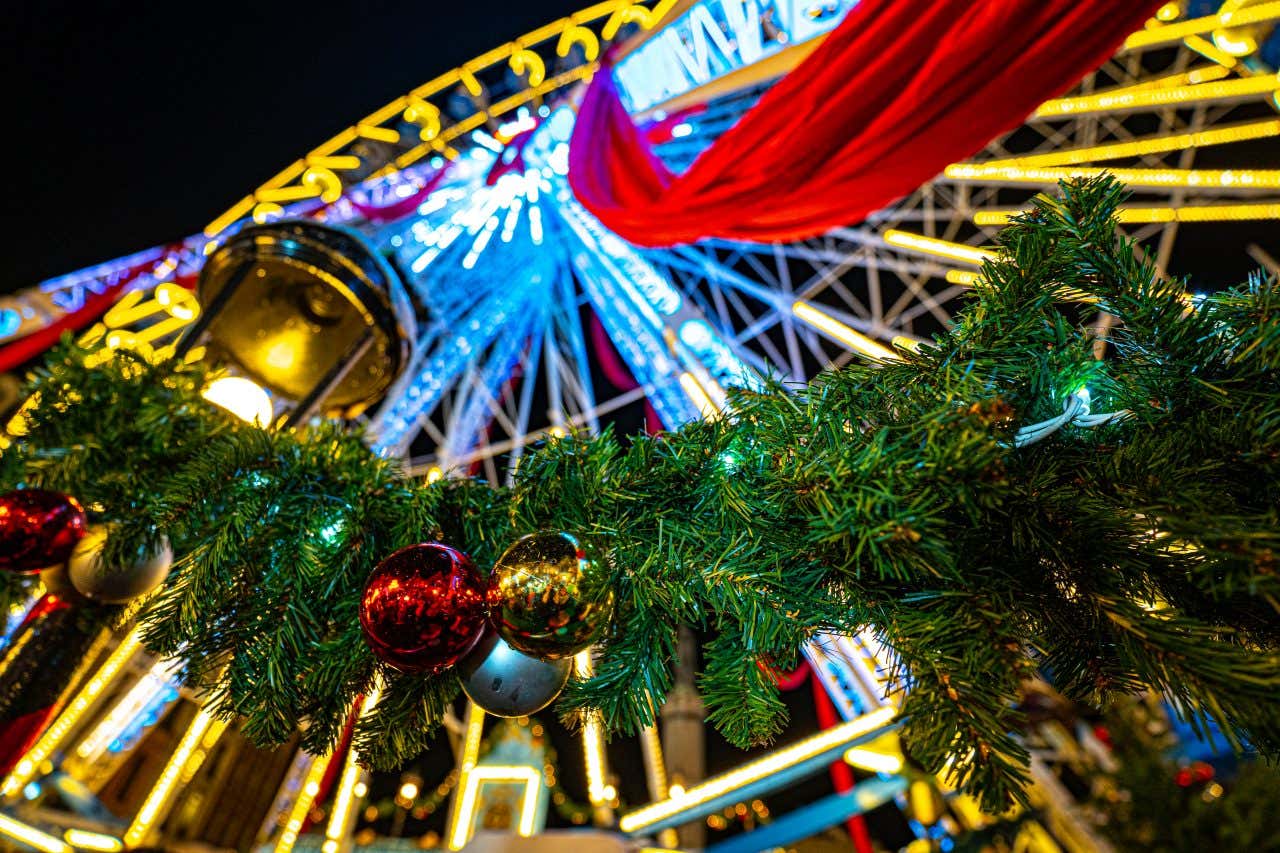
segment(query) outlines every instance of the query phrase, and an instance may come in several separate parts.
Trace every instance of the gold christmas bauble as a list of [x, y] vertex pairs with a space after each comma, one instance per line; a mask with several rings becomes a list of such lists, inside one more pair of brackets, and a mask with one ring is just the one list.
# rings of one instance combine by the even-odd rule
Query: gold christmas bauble
[[596, 639], [609, 619], [613, 606], [613, 595], [608, 585], [607, 574], [597, 562], [589, 558], [575, 538], [565, 533], [540, 533], [523, 537], [506, 550], [494, 566], [488, 583], [487, 596], [491, 619], [499, 635], [516, 650], [547, 660], [569, 657], [586, 648]]

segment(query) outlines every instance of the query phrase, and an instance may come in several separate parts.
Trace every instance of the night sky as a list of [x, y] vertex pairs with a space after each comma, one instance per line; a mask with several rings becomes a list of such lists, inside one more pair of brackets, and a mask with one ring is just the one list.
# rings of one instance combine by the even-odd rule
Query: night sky
[[3, 119], [13, 148], [5, 163], [7, 229], [0, 290], [16, 290], [48, 277], [192, 234], [272, 174], [355, 120], [432, 77], [514, 37], [584, 6], [583, 0], [453, 2], [372, 0], [345, 2], [277, 0], [266, 2], [166, 3], [113, 0], [44, 0], [6, 4], [0, 24], [6, 98], [15, 114]]

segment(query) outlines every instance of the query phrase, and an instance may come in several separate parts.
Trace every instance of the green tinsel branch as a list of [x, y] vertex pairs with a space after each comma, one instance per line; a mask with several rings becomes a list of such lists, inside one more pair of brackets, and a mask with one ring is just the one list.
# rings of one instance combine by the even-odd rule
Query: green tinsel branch
[[[332, 745], [357, 697], [385, 676], [384, 700], [357, 728], [357, 748], [376, 766], [396, 765], [422, 750], [458, 689], [453, 675], [410, 677], [381, 671], [361, 636], [355, 612], [364, 580], [380, 559], [405, 545], [442, 536], [486, 567], [519, 535], [539, 530], [568, 530], [607, 554], [617, 603], [592, 679], [572, 681], [558, 705], [567, 720], [598, 710], [610, 731], [627, 733], [651, 722], [671, 685], [678, 625], [697, 625], [711, 637], [700, 682], [713, 724], [737, 745], [768, 742], [785, 722], [773, 677], [817, 632], [871, 629], [898, 655], [904, 741], [913, 757], [998, 809], [1021, 794], [1027, 756], [1014, 734], [1022, 681], [1039, 669], [1070, 697], [1098, 704], [1146, 685], [1170, 693], [1193, 717], [1211, 716], [1268, 755], [1280, 751], [1280, 594], [1274, 560], [1280, 541], [1280, 287], [1261, 277], [1191, 305], [1180, 282], [1162, 280], [1133, 244], [1117, 238], [1113, 213], [1125, 193], [1113, 180], [1073, 182], [1010, 225], [954, 327], [895, 363], [856, 365], [821, 375], [806, 386], [735, 392], [726, 416], [653, 437], [575, 436], [552, 440], [523, 457], [510, 490], [468, 481], [414, 482], [336, 426], [272, 435], [235, 421], [200, 398], [205, 369], [182, 364], [147, 365], [125, 354], [91, 369], [73, 346], [60, 349], [34, 377], [28, 433], [0, 459], [6, 486], [24, 482], [73, 493], [121, 525], [107, 547], [120, 556], [165, 532], [181, 558], [170, 581], [143, 613], [149, 648], [184, 659], [188, 681], [205, 686], [218, 714], [244, 717], [246, 733], [261, 743], [279, 743], [300, 727], [310, 750]], [[1129, 411], [1127, 419], [1091, 428], [1069, 424], [1036, 445], [1014, 449], [1016, 430], [1056, 416], [1086, 386], [1096, 411]], [[1070, 295], [1087, 292], [1118, 321], [1102, 361]]]

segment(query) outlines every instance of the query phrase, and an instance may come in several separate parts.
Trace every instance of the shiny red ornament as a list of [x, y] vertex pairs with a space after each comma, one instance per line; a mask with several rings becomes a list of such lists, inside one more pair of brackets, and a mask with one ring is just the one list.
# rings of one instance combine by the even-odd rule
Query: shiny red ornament
[[385, 558], [369, 576], [360, 602], [359, 617], [366, 641], [380, 660], [398, 670], [408, 673], [437, 673], [452, 665], [476, 644], [486, 624], [487, 611], [484, 599], [484, 583], [467, 554], [444, 544], [433, 542], [406, 547]]
[[65, 562], [78, 542], [85, 534], [87, 523], [84, 510], [74, 498], [56, 492], [37, 489], [20, 489], [0, 496], [0, 569], [20, 573], [33, 573]]

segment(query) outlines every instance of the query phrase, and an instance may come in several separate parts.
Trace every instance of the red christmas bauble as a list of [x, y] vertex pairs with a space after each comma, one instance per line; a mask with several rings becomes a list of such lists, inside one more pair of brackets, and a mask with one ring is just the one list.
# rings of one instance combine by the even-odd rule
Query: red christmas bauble
[[22, 573], [32, 573], [66, 561], [77, 543], [85, 534], [87, 523], [84, 510], [74, 498], [55, 492], [37, 489], [20, 489], [0, 496], [0, 569]]
[[437, 673], [452, 665], [473, 647], [482, 634], [486, 621], [483, 581], [466, 554], [445, 544], [433, 542], [406, 547], [385, 558], [368, 577], [360, 604], [359, 618], [366, 640], [377, 657], [387, 664], [405, 673]]

